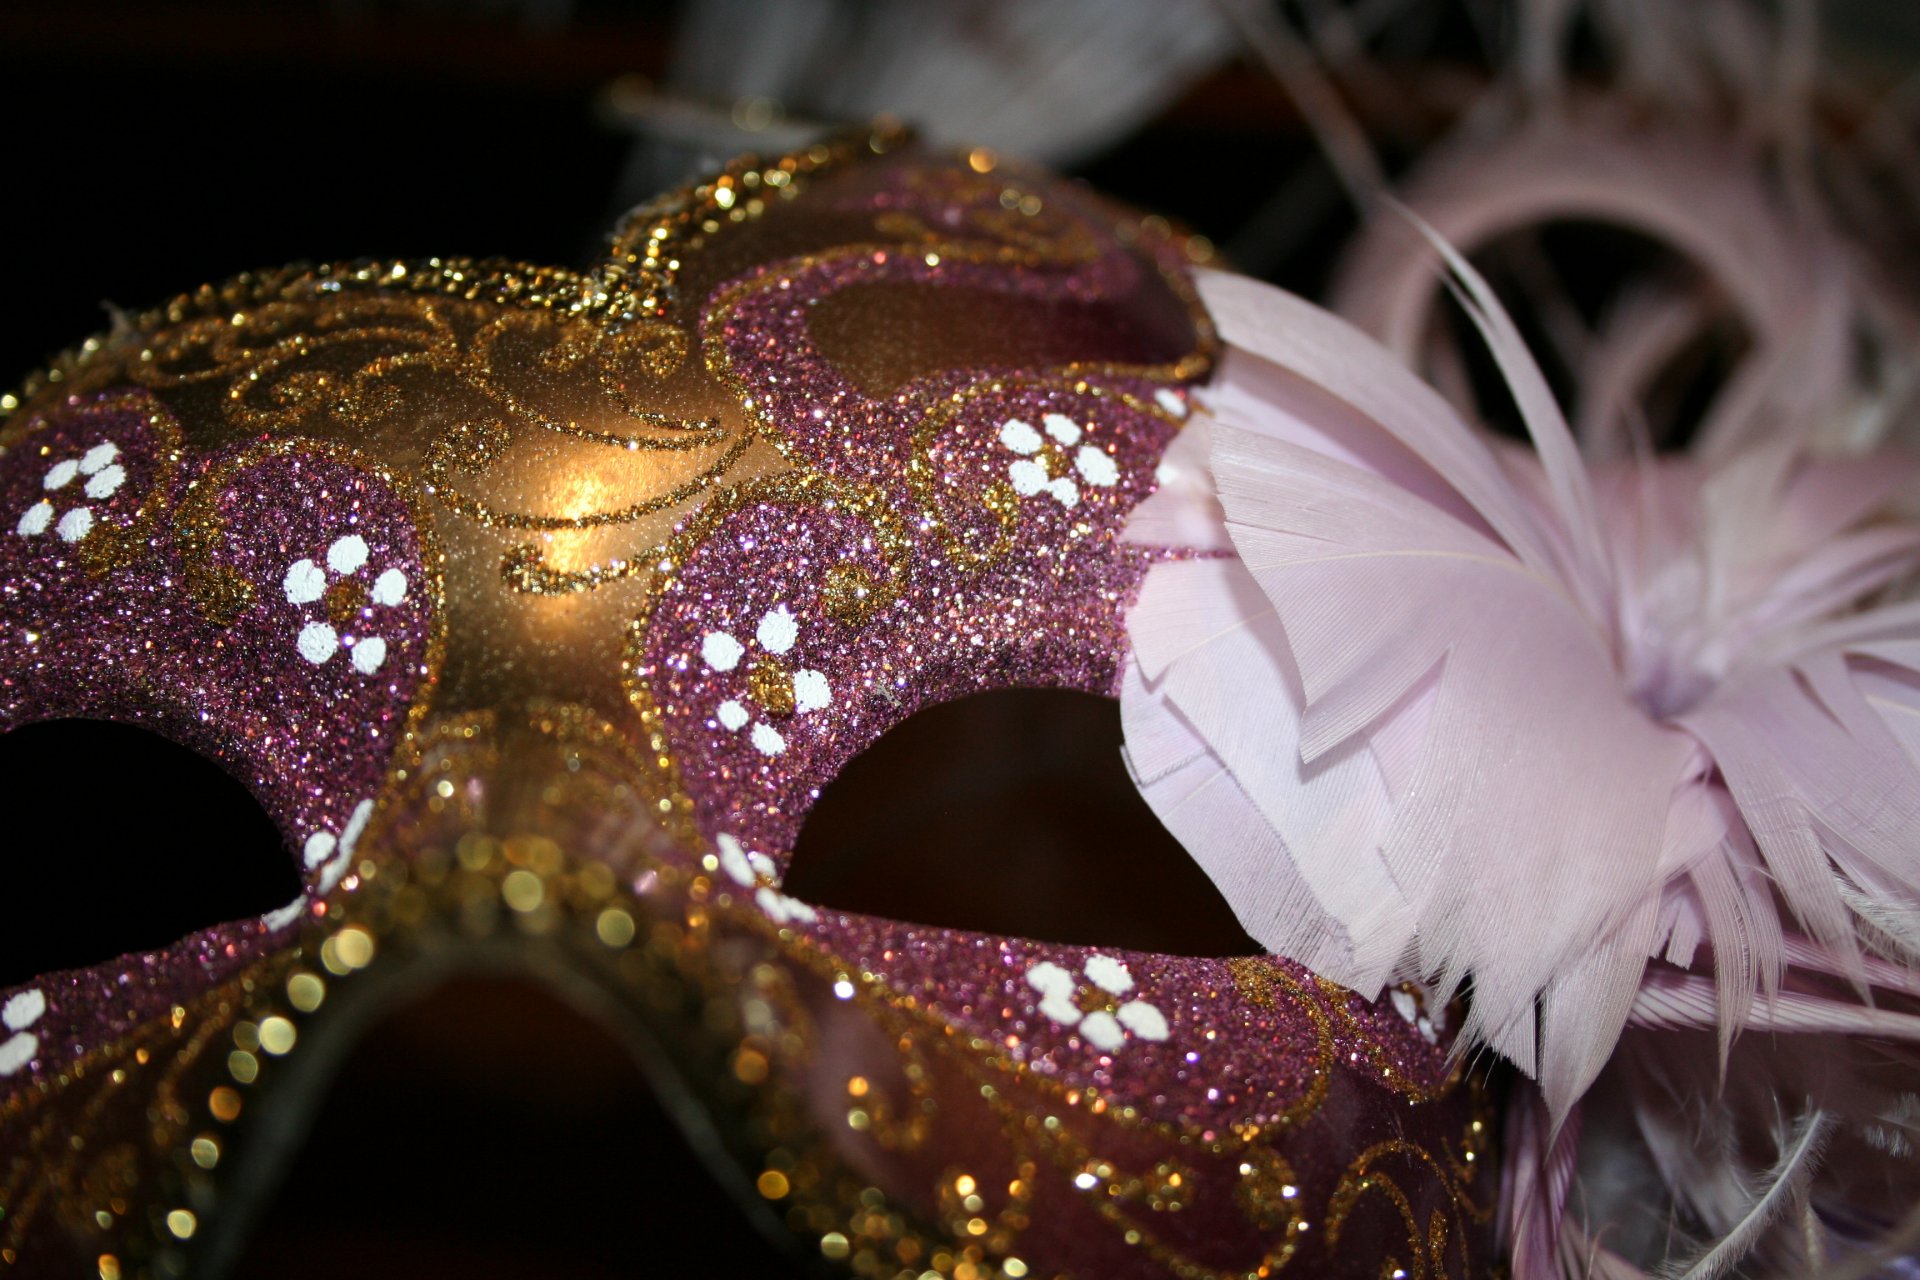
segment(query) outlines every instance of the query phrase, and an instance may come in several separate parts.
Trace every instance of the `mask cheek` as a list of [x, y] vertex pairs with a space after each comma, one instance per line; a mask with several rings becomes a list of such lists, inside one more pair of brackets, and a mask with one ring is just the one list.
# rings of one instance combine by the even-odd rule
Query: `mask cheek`
[[56, 1052], [37, 1056], [43, 1068], [96, 1037], [107, 1004], [115, 1025], [167, 1015], [175, 1000], [218, 982], [281, 943], [321, 897], [352, 871], [354, 851], [371, 818], [393, 753], [415, 717], [438, 655], [432, 558], [405, 487], [363, 460], [317, 443], [281, 442], [198, 457], [185, 450], [171, 412], [148, 392], [75, 396], [10, 428], [0, 473], [0, 581], [6, 584], [4, 627], [0, 625], [0, 730], [52, 719], [99, 718], [144, 728], [209, 758], [242, 782], [275, 828], [282, 851], [253, 849], [293, 872], [285, 897], [172, 948], [197, 964], [178, 988], [147, 981], [110, 996], [61, 998]]

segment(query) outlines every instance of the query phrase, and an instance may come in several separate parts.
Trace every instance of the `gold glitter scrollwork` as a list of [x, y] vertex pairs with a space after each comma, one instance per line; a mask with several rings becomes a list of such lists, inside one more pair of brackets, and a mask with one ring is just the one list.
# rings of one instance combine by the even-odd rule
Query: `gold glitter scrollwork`
[[[734, 465], [751, 441], [745, 433], [732, 440], [716, 418], [685, 419], [642, 409], [627, 387], [635, 376], [656, 381], [670, 375], [685, 357], [686, 334], [675, 326], [646, 321], [611, 331], [573, 318], [545, 313], [508, 311], [486, 322], [464, 346], [457, 362], [442, 369], [464, 387], [480, 394], [499, 419], [453, 421], [429, 444], [423, 467], [435, 495], [458, 514], [489, 527], [522, 530], [578, 530], [622, 524], [681, 503], [705, 490]], [[681, 453], [700, 450], [719, 450], [693, 473], [617, 507], [559, 514], [507, 511], [462, 488], [457, 476], [481, 473], [494, 465], [512, 448], [520, 431], [532, 429], [624, 452]], [[603, 430], [541, 409], [525, 392], [510, 387], [497, 370], [522, 364], [549, 374], [585, 374], [615, 408], [617, 422], [631, 429]], [[540, 575], [534, 566], [538, 553], [523, 547], [509, 558], [505, 580], [517, 589], [532, 591], [578, 590], [620, 574]], [[521, 346], [509, 356], [502, 348]]]
[[[1421, 1223], [1409, 1197], [1396, 1179], [1378, 1167], [1384, 1161], [1398, 1157], [1433, 1177], [1446, 1192], [1456, 1215], [1471, 1218], [1480, 1216], [1448, 1171], [1427, 1149], [1403, 1140], [1388, 1140], [1370, 1146], [1349, 1164], [1328, 1201], [1325, 1227], [1328, 1250], [1337, 1249], [1350, 1216], [1368, 1193], [1378, 1193], [1393, 1205], [1407, 1234], [1407, 1261], [1389, 1257], [1382, 1265], [1383, 1276], [1403, 1266], [1414, 1280], [1424, 1280], [1431, 1273], [1435, 1280], [1446, 1280], [1445, 1251], [1449, 1235], [1444, 1213], [1434, 1209], [1425, 1224]], [[1468, 1234], [1463, 1221], [1454, 1235], [1462, 1277], [1473, 1275], [1468, 1250]]]
[[[113, 333], [90, 337], [27, 379], [18, 395], [0, 396], [0, 421], [52, 386], [80, 392], [127, 380], [158, 387], [213, 380], [233, 366], [222, 353], [238, 349], [217, 337], [218, 326], [241, 312], [284, 304], [311, 305], [315, 299], [371, 295], [425, 301], [456, 300], [578, 317], [615, 328], [643, 318], [665, 318], [675, 306], [678, 276], [687, 257], [728, 227], [753, 220], [778, 203], [795, 197], [814, 178], [867, 156], [884, 154], [909, 142], [910, 132], [884, 120], [868, 128], [852, 129], [771, 161], [743, 155], [709, 180], [669, 193], [632, 211], [622, 220], [606, 257], [590, 272], [493, 258], [435, 257], [411, 260], [382, 259], [293, 266], [243, 274], [177, 296], [161, 306], [123, 317]], [[139, 336], [177, 329], [181, 336], [171, 347]], [[276, 336], [265, 321], [257, 321], [256, 336]]]
[[[732, 441], [717, 418], [684, 419], [642, 408], [628, 387], [635, 381], [659, 382], [686, 359], [687, 337], [678, 326], [648, 319], [612, 328], [564, 313], [539, 310], [482, 311], [466, 304], [428, 298], [325, 295], [309, 306], [280, 303], [191, 323], [155, 341], [177, 364], [181, 348], [204, 352], [205, 367], [186, 374], [159, 360], [150, 371], [168, 381], [226, 377], [225, 411], [235, 425], [251, 433], [279, 434], [333, 424], [369, 433], [384, 420], [453, 416], [428, 443], [421, 463], [426, 487], [458, 514], [488, 526], [523, 529], [577, 529], [625, 523], [698, 494], [737, 460], [747, 441]], [[459, 477], [482, 473], [502, 460], [527, 431], [544, 432], [626, 452], [720, 451], [693, 475], [616, 509], [551, 514], [502, 510], [465, 489]], [[602, 429], [541, 408], [537, 395], [514, 385], [505, 369], [527, 369], [542, 377], [581, 377], [608, 402], [615, 429]]]
[[[913, 183], [935, 185], [932, 199], [963, 204], [963, 224], [982, 238], [957, 240], [951, 233], [938, 234], [917, 216], [894, 210], [876, 215], [876, 230], [903, 238], [891, 242], [854, 244], [785, 261], [780, 268], [740, 280], [717, 293], [700, 320], [704, 361], [712, 375], [733, 390], [757, 436], [766, 439], [797, 465], [806, 465], [782, 425], [772, 418], [734, 362], [724, 337], [742, 306], [756, 295], [783, 287], [795, 273], [843, 263], [915, 255], [927, 260], [1027, 268], [1072, 268], [1099, 260], [1100, 243], [1081, 215], [1052, 211], [1038, 196], [973, 173], [944, 170], [914, 176]], [[1119, 399], [1133, 409], [1179, 425], [1180, 420], [1157, 405], [1091, 380], [1130, 377], [1169, 385], [1201, 375], [1210, 364], [1217, 339], [1192, 284], [1181, 273], [1162, 268], [1162, 279], [1185, 303], [1196, 334], [1195, 348], [1173, 361], [1155, 364], [1075, 362], [1029, 375], [990, 378], [951, 395], [930, 398], [914, 436], [908, 478], [924, 514], [931, 519], [948, 552], [965, 568], [985, 568], [1010, 551], [1017, 523], [1019, 498], [1005, 481], [989, 484], [979, 497], [996, 530], [986, 548], [975, 547], [953, 534], [934, 497], [930, 447], [961, 405], [984, 393], [1011, 385], [1033, 385]]]
[[1244, 1217], [1258, 1229], [1267, 1232], [1281, 1229], [1288, 1249], [1297, 1248], [1297, 1239], [1308, 1227], [1301, 1186], [1289, 1162], [1264, 1141], [1248, 1144], [1242, 1153], [1239, 1168], [1241, 1178], [1234, 1191], [1235, 1202]]
[[905, 1153], [923, 1148], [937, 1112], [928, 1057], [926, 1029], [898, 1021], [890, 1029], [906, 1097], [897, 1103], [877, 1080], [862, 1076], [851, 1077], [846, 1084], [847, 1119], [850, 1127], [866, 1133], [888, 1151]]
[[[1247, 1275], [1270, 1276], [1284, 1269], [1293, 1257], [1308, 1222], [1297, 1210], [1248, 1218], [1263, 1231], [1281, 1228], [1281, 1238], [1251, 1267], [1217, 1268], [1193, 1259], [1161, 1238], [1139, 1211], [1151, 1215], [1179, 1213], [1200, 1190], [1193, 1171], [1175, 1160], [1163, 1159], [1145, 1172], [1130, 1172], [1110, 1159], [1102, 1158], [1072, 1134], [1068, 1126], [1053, 1123], [1019, 1107], [989, 1085], [980, 1090], [999, 1117], [1010, 1145], [1019, 1153], [1039, 1151], [1109, 1226], [1158, 1264], [1182, 1280], [1243, 1280]], [[1253, 1169], [1258, 1178], [1285, 1168], [1285, 1162], [1262, 1146], [1243, 1150], [1243, 1169]], [[1245, 1208], [1244, 1181], [1235, 1191], [1236, 1203]], [[1264, 1213], [1266, 1206], [1263, 1186], [1254, 1193]], [[1285, 1204], [1285, 1197], [1276, 1191], [1273, 1196]]]
[[235, 312], [230, 319], [202, 319], [155, 339], [151, 350], [167, 353], [167, 362], [178, 363], [189, 349], [203, 344], [209, 367], [191, 375], [154, 363], [152, 371], [178, 382], [224, 378], [227, 416], [245, 431], [276, 435], [295, 429], [311, 418], [327, 417], [362, 426], [403, 404], [392, 379], [415, 367], [440, 368], [457, 358], [458, 337], [442, 306], [430, 300], [384, 297], [346, 299], [325, 295], [307, 307], [285, 302]]
[[[179, 1193], [180, 1171], [212, 1168], [234, 1112], [198, 1131], [191, 1122], [198, 1109], [182, 1090], [186, 1079], [204, 1077], [203, 1063], [241, 1018], [241, 1010], [255, 987], [271, 983], [285, 965], [285, 956], [258, 960], [244, 972], [165, 1014], [87, 1050], [35, 1086], [0, 1098], [0, 1130], [8, 1133], [11, 1149], [0, 1160], [0, 1259], [11, 1259], [46, 1212], [72, 1236], [98, 1239], [117, 1257], [150, 1254], [153, 1237], [139, 1204], [165, 1203]], [[140, 1146], [108, 1140], [113, 1112], [124, 1110], [128, 1097], [144, 1098], [148, 1140]], [[189, 1158], [189, 1146], [197, 1146], [197, 1164]]]
[[1375, 1191], [1390, 1201], [1398, 1212], [1407, 1232], [1408, 1258], [1406, 1264], [1390, 1253], [1382, 1260], [1380, 1271], [1382, 1277], [1410, 1274], [1411, 1280], [1427, 1280], [1428, 1254], [1417, 1215], [1406, 1193], [1392, 1177], [1376, 1171], [1355, 1174], [1351, 1166], [1348, 1173], [1343, 1177], [1329, 1203], [1326, 1230], [1329, 1250], [1337, 1247], [1346, 1221], [1362, 1196]]
[[[1376, 1035], [1353, 1014], [1349, 1003], [1354, 998], [1348, 990], [1321, 978], [1315, 978], [1342, 1032], [1362, 1044], [1382, 1083], [1397, 1093], [1415, 1102], [1427, 1102], [1446, 1096], [1459, 1084], [1465, 1068], [1463, 1060], [1456, 1055], [1446, 1076], [1436, 1084], [1421, 1084], [1396, 1067], [1387, 1050]], [[1425, 998], [1414, 992], [1415, 998]]]
[[1297, 1124], [1317, 1113], [1325, 1099], [1337, 1058], [1332, 1026], [1320, 1001], [1288, 971], [1261, 957], [1238, 957], [1227, 961], [1227, 968], [1240, 995], [1256, 1008], [1277, 1009], [1276, 993], [1285, 996], [1307, 1017], [1314, 1027], [1314, 1065], [1308, 1090], [1280, 1114], [1279, 1121], [1282, 1126]]
[[[1280, 997], [1298, 1005], [1315, 1027], [1316, 1053], [1311, 1082], [1271, 1125], [1238, 1123], [1217, 1134], [1147, 1118], [1091, 1088], [1067, 1086], [988, 1046], [960, 1035], [933, 1010], [910, 994], [895, 992], [877, 975], [852, 970], [809, 935], [780, 928], [749, 908], [738, 911], [735, 924], [765, 933], [786, 955], [828, 981], [853, 982], [856, 1002], [892, 1035], [917, 1026], [929, 1033], [922, 1042], [945, 1063], [961, 1072], [998, 1121], [1028, 1185], [1043, 1166], [1084, 1194], [1104, 1221], [1181, 1280], [1242, 1280], [1249, 1275], [1274, 1275], [1293, 1258], [1309, 1225], [1304, 1200], [1287, 1164], [1269, 1145], [1271, 1132], [1304, 1121], [1322, 1106], [1336, 1061], [1331, 1024], [1312, 991], [1286, 971], [1252, 959], [1233, 975], [1243, 993], [1252, 986], [1262, 1007], [1275, 1007]], [[1153, 1216], [1180, 1212], [1201, 1190], [1191, 1171], [1177, 1160], [1162, 1160], [1149, 1170], [1131, 1171], [1100, 1155], [1062, 1123], [1051, 1121], [1008, 1095], [1008, 1080], [1051, 1101], [1124, 1130], [1142, 1132], [1176, 1145], [1196, 1144], [1216, 1154], [1240, 1154], [1239, 1180], [1232, 1191], [1237, 1208], [1263, 1233], [1282, 1233], [1263, 1257], [1245, 1268], [1218, 1269], [1187, 1256], [1151, 1230]], [[974, 1242], [999, 1255], [1017, 1248], [1017, 1236], [989, 1232]]]
[[614, 235], [610, 251], [595, 281], [607, 300], [602, 306], [624, 314], [665, 315], [676, 305], [678, 276], [686, 257], [728, 226], [755, 220], [776, 203], [795, 197], [810, 178], [842, 167], [863, 156], [884, 154], [910, 142], [912, 133], [892, 121], [880, 120], [867, 129], [850, 130], [767, 162], [753, 156], [739, 157], [713, 178], [645, 203], [628, 213]]
[[969, 1171], [952, 1166], [942, 1172], [935, 1185], [936, 1210], [940, 1223], [954, 1240], [974, 1240], [990, 1254], [1005, 1257], [1018, 1247], [1019, 1236], [1031, 1225], [1031, 1211], [1037, 1167], [1023, 1150], [1014, 1149], [1014, 1175], [1002, 1188], [990, 1187]]

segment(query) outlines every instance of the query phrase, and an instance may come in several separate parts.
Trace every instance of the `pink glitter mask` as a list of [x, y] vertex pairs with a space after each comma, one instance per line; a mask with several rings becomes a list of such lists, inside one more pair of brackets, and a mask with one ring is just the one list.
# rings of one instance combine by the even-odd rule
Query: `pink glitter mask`
[[270, 1158], [260, 1132], [288, 1125], [362, 1016], [426, 973], [510, 956], [665, 1048], [658, 1084], [705, 1109], [744, 1201], [855, 1274], [1170, 1276], [1477, 1274], [1490, 1265], [1491, 1128], [1482, 1088], [1448, 1070], [1445, 1019], [1406, 991], [1371, 1006], [1286, 961], [1194, 959], [1035, 943], [827, 911], [782, 893], [782, 874], [811, 800], [853, 756], [919, 707], [1019, 685], [1115, 693], [1128, 606], [1149, 557], [1116, 537], [1185, 414], [1185, 384], [1204, 372], [1209, 333], [1182, 272], [1188, 249], [1158, 224], [985, 157], [931, 159], [879, 133], [728, 171], [633, 213], [590, 273], [451, 259], [287, 270], [200, 290], [75, 353], [28, 390], [0, 436], [0, 725], [85, 715], [145, 726], [211, 757], [247, 783], [282, 831], [307, 887], [285, 909], [0, 993], [0, 1249], [34, 1273], [183, 1274], [234, 1246], [226, 1196]]

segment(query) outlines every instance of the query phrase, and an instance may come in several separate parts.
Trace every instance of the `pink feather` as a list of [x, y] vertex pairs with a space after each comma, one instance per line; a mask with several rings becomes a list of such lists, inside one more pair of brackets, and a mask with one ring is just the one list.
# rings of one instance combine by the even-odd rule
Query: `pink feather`
[[1473, 269], [1436, 241], [1534, 436], [1535, 453], [1494, 445], [1369, 337], [1304, 301], [1248, 279], [1209, 272], [1200, 287], [1229, 350], [1192, 433], [1174, 452], [1183, 479], [1142, 504], [1130, 537], [1220, 552], [1155, 567], [1129, 620], [1136, 656], [1122, 700], [1131, 761], [1147, 798], [1213, 876], [1255, 938], [1368, 992], [1402, 976], [1432, 984], [1438, 999], [1471, 982], [1463, 1044], [1486, 1043], [1540, 1080], [1553, 1127], [1571, 1113], [1629, 1023], [1716, 1028], [1723, 1054], [1742, 1025], [1920, 1039], [1920, 1020], [1832, 994], [1782, 990], [1783, 975], [1809, 967], [1867, 992], [1875, 957], [1920, 927], [1920, 610], [1871, 601], [1920, 564], [1920, 528], [1869, 521], [1913, 469], [1908, 458], [1813, 459], [1792, 435], [1720, 436], [1713, 455], [1588, 467], [1513, 326]]

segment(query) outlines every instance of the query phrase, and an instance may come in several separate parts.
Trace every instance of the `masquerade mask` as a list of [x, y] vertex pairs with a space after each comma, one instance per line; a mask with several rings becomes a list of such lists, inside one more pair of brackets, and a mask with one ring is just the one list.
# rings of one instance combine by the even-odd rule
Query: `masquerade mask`
[[1448, 1056], [1447, 1014], [1401, 989], [1375, 1006], [1276, 958], [1193, 959], [987, 936], [829, 911], [782, 891], [789, 854], [813, 798], [854, 755], [919, 708], [979, 691], [1034, 686], [1116, 693], [1126, 611], [1155, 552], [1118, 541], [1207, 366], [1211, 332], [1184, 272], [1190, 248], [1158, 223], [987, 157], [927, 158], [884, 132], [751, 162], [633, 212], [591, 272], [451, 259], [287, 269], [200, 289], [87, 344], [26, 390], [0, 442], [0, 728], [81, 716], [141, 725], [211, 757], [245, 782], [278, 825], [306, 886], [284, 909], [0, 993], [0, 1247], [30, 1273], [164, 1276], [215, 1267], [237, 1247], [230, 1191], [260, 1177], [359, 1026], [422, 978], [485, 964], [523, 967], [649, 1046], [649, 1078], [708, 1143], [743, 1203], [861, 1276], [1475, 1275], [1491, 1264], [1490, 1106]]

